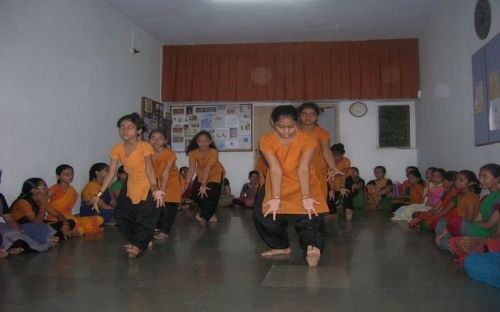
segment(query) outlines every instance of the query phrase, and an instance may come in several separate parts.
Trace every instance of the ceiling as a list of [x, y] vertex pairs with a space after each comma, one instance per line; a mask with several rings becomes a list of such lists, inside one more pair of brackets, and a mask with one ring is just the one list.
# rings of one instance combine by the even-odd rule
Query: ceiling
[[359, 40], [403, 38], [417, 38], [421, 28], [430, 15], [443, 0], [103, 0], [110, 6], [126, 16], [141, 28], [165, 45], [184, 44], [275, 42], [325, 41]]

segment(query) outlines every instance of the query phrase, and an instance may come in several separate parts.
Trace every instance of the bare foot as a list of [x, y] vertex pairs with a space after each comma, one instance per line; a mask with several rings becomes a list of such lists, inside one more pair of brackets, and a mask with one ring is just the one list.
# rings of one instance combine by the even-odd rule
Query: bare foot
[[439, 246], [441, 242], [448, 232], [446, 229], [442, 232], [442, 233], [436, 236], [435, 241], [438, 246]]
[[306, 259], [307, 262], [309, 267], [317, 267], [320, 257], [320, 250], [317, 248], [313, 246], [309, 245], [308, 247]]
[[198, 223], [203, 226], [207, 225], [206, 224], [206, 220], [202, 218], [201, 217], [198, 213], [195, 218]]
[[351, 221], [352, 219], [353, 214], [353, 210], [351, 209], [346, 209], [345, 212], [345, 217], [347, 221]]
[[133, 245], [130, 246], [132, 247], [127, 248], [126, 251], [128, 255], [129, 258], [137, 258], [141, 253], [140, 249], [137, 247]]
[[4, 249], [0, 249], [0, 258], [6, 258], [9, 254], [9, 252]]
[[159, 240], [164, 240], [169, 238], [169, 235], [163, 232], [159, 231], [155, 233], [154, 238], [154, 239]]
[[133, 247], [133, 245], [129, 243], [125, 244], [124, 243], [123, 247], [125, 250], [129, 249]]
[[17, 248], [10, 248], [8, 251], [9, 254], [12, 255], [18, 255], [25, 251], [24, 250], [24, 249], [19, 247]]
[[213, 222], [214, 223], [218, 222], [218, 220], [216, 216], [214, 214], [209, 220], [209, 222]]
[[271, 249], [267, 251], [261, 253], [261, 256], [266, 257], [280, 255], [286, 255], [291, 253], [291, 248], [287, 247], [289, 248], [281, 249]]
[[150, 252], [153, 248], [153, 241], [150, 241], [148, 245], [148, 250], [150, 250]]
[[59, 241], [59, 237], [55, 236], [53, 236], [49, 239], [51, 246], [51, 248], [55, 247], [58, 243]]

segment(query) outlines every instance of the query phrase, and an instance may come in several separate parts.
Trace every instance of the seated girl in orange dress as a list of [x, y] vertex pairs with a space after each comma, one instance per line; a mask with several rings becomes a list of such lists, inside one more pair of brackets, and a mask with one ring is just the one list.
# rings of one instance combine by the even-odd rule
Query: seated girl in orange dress
[[256, 209], [263, 212], [259, 216], [254, 218], [256, 226], [260, 236], [271, 249], [261, 254], [263, 256], [271, 256], [287, 254], [291, 253], [287, 232], [288, 222], [292, 220], [299, 238], [299, 243], [304, 253], [304, 257], [309, 266], [317, 266], [322, 251], [324, 247], [324, 219], [322, 214], [328, 212], [327, 204], [320, 186], [320, 181], [311, 162], [318, 143], [308, 134], [297, 129], [298, 113], [292, 105], [279, 105], [272, 111], [271, 118], [274, 131], [266, 134], [260, 140], [260, 149], [269, 167], [265, 185], [265, 194], [263, 200], [256, 205]]
[[445, 216], [454, 208], [456, 201], [452, 200], [458, 195], [458, 191], [454, 185], [455, 179], [457, 172], [455, 171], [448, 171], [444, 173], [444, 178], [442, 184], [445, 190], [438, 204], [434, 207], [428, 211], [424, 211], [416, 212], [413, 218], [409, 224], [412, 227], [416, 227], [420, 225], [422, 229], [429, 228], [434, 230], [440, 218]]
[[[65, 164], [56, 167], [57, 183], [49, 188], [50, 202], [50, 206], [55, 210], [64, 215], [65, 218], [74, 221], [76, 225], [71, 235], [86, 235], [98, 233], [103, 230], [101, 227], [104, 222], [103, 218], [99, 216], [79, 217], [74, 216], [72, 211], [78, 199], [78, 193], [70, 183], [73, 181], [74, 171], [72, 167]], [[49, 214], [47, 218], [48, 223], [57, 221], [57, 219]]]
[[370, 208], [379, 210], [382, 199], [387, 198], [392, 191], [392, 181], [385, 177], [386, 173], [386, 168], [383, 166], [376, 166], [374, 169], [374, 175], [376, 179], [369, 182], [366, 187], [367, 195], [369, 203]]
[[83, 189], [81, 193], [81, 197], [80, 216], [93, 216], [100, 215], [104, 220], [104, 225], [116, 225], [112, 217], [116, 203], [116, 200], [114, 200], [109, 189], [105, 191], [101, 199], [98, 203], [98, 210], [94, 210], [91, 202], [94, 195], [98, 193], [101, 188], [104, 179], [109, 173], [109, 165], [105, 163], [97, 163], [92, 165], [89, 171], [89, 181]]
[[475, 174], [469, 170], [463, 170], [457, 173], [455, 183], [455, 188], [457, 189], [458, 193], [454, 200], [454, 207], [446, 216], [439, 219], [435, 231], [436, 237], [435, 241], [438, 246], [443, 249], [448, 250], [448, 242], [451, 236], [458, 236], [460, 233], [449, 233], [449, 226], [456, 224], [456, 221], [463, 220], [474, 220], [479, 211], [480, 203], [480, 199], [478, 195], [480, 192], [480, 184]]

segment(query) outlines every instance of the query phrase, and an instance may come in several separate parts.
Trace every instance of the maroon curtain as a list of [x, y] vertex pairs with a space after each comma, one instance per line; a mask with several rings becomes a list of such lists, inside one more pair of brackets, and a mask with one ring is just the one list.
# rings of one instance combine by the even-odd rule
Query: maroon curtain
[[321, 42], [214, 45], [163, 46], [162, 101], [247, 101], [280, 100], [348, 99], [389, 99], [416, 98], [419, 87], [418, 50], [418, 39], [399, 39], [352, 42]]

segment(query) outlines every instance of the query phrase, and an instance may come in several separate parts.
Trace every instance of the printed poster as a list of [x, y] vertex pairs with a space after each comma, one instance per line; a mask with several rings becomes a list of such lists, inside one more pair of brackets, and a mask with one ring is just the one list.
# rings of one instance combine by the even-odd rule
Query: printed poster
[[238, 128], [239, 126], [239, 116], [235, 114], [225, 115], [225, 127], [228, 128]]

